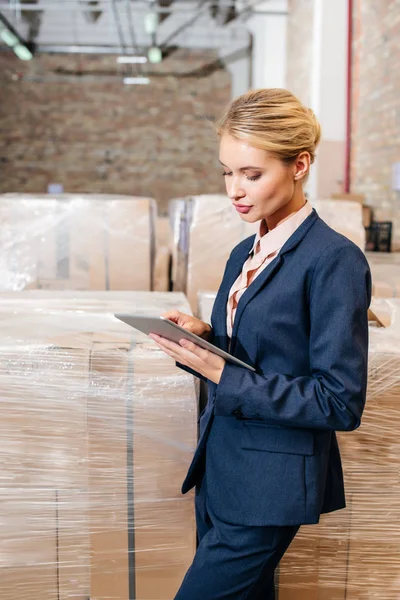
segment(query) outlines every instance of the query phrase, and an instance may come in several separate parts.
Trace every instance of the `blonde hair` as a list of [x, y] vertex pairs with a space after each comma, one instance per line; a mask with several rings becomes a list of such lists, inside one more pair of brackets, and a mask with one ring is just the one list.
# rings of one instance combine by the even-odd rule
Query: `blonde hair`
[[315, 152], [321, 136], [321, 127], [313, 111], [303, 106], [297, 97], [287, 90], [277, 88], [251, 90], [232, 101], [217, 125], [217, 132], [220, 137], [226, 133], [239, 140], [245, 141], [252, 146], [269, 152], [286, 163], [292, 163], [302, 151], [307, 151], [310, 155], [312, 164], [315, 159]]

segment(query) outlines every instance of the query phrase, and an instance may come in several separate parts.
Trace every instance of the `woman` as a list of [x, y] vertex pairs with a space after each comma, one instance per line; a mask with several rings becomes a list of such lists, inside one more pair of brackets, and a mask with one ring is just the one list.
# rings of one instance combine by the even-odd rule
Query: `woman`
[[313, 113], [288, 91], [277, 89], [251, 91], [232, 102], [218, 126], [220, 157], [228, 195], [243, 221], [261, 223], [258, 234], [241, 242], [231, 253], [213, 309], [211, 325], [176, 311], [166, 316], [256, 368], [256, 373], [225, 361], [189, 342], [176, 344], [153, 335], [156, 342], [185, 369], [208, 381], [208, 403], [201, 417], [199, 443], [182, 489], [184, 493], [196, 486], [196, 514], [199, 543], [195, 557], [175, 600], [272, 600], [274, 596], [274, 570], [302, 524], [318, 523], [321, 514], [345, 507], [341, 462], [335, 430], [351, 431], [359, 426], [366, 395], [368, 335], [367, 312], [370, 300], [371, 283], [368, 265], [362, 252], [351, 241], [329, 228], [307, 202], [303, 189], [320, 137], [320, 127]]

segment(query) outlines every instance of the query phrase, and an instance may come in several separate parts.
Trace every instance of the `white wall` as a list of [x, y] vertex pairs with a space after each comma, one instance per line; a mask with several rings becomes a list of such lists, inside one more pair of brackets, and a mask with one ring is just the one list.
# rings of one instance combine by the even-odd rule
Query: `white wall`
[[286, 32], [287, 28], [287, 0], [271, 0], [264, 3], [258, 4], [256, 10], [257, 14], [248, 19], [247, 26], [253, 35], [252, 88], [273, 87], [285, 87], [286, 83], [286, 66], [287, 44]]
[[328, 197], [333, 193], [341, 191], [344, 179], [345, 165], [345, 148], [347, 113], [346, 101], [347, 79], [348, 0], [335, 0], [335, 2], [326, 2], [326, 0], [314, 0], [313, 11], [313, 28], [311, 76], [311, 106], [315, 112], [322, 126], [322, 139], [317, 154], [317, 160], [310, 178], [307, 191], [311, 199]]

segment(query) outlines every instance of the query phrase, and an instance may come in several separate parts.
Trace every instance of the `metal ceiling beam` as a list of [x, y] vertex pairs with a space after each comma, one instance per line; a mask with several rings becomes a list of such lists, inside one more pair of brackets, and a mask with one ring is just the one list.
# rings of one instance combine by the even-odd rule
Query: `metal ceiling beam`
[[[132, 10], [131, 4], [129, 0], [125, 0], [125, 4], [127, 16], [128, 25], [131, 41], [132, 47], [135, 54], [139, 55], [140, 53], [135, 33]], [[143, 70], [142, 65], [137, 63], [136, 65], [136, 73], [140, 75], [143, 74]]]
[[39, 53], [72, 54], [107, 54], [114, 55], [112, 54], [120, 55], [124, 55], [124, 49], [120, 46], [99, 46], [81, 45], [77, 46], [73, 45], [40, 45], [36, 48]]
[[[37, 45], [36, 52], [46, 54], [52, 53], [57, 54], [99, 54], [120, 55], [124, 55], [124, 49], [120, 46], [99, 46], [81, 45], [77, 46], [73, 45], [42, 45]], [[215, 49], [205, 42], [204, 45], [200, 45], [190, 49], [194, 50], [206, 50]], [[144, 48], [141, 48], [139, 54], [144, 53]], [[169, 54], [168, 49], [165, 53]], [[0, 51], [3, 49], [0, 46]], [[176, 49], [182, 49], [180, 47]]]
[[112, 0], [112, 8], [116, 27], [118, 36], [121, 46], [124, 50], [124, 54], [127, 52], [126, 47], [123, 30], [119, 12], [116, 2], [116, 0]]
[[208, 3], [207, 5], [208, 0], [200, 0], [197, 7], [197, 12], [194, 16], [179, 27], [166, 38], [159, 46], [163, 49], [167, 48], [172, 40], [173, 40], [181, 33], [197, 21], [205, 12], [205, 8], [208, 8]]
[[[0, 21], [4, 26], [10, 32], [17, 38], [19, 43], [29, 49], [32, 53], [36, 49], [31, 41], [27, 40], [21, 36], [10, 21], [0, 11]], [[6, 51], [13, 51], [12, 47], [8, 45], [5, 45], [1, 47]]]
[[156, 7], [154, 7], [160, 9], [165, 9], [166, 10], [160, 11], [160, 23], [167, 18], [172, 14], [172, 12], [170, 8], [174, 1], [175, 0], [157, 0]]
[[237, 13], [235, 21], [236, 20], [253, 15], [261, 14], [264, 15], [268, 15], [283, 16], [288, 14], [288, 11], [270, 10], [265, 8], [259, 11], [255, 10], [257, 6], [266, 2], [266, 0], [253, 0], [253, 2], [245, 7], [244, 9]]
[[[23, 77], [24, 80], [31, 81], [61, 81], [67, 79], [74, 81], [95, 81], [104, 80], [115, 81], [120, 79], [120, 74], [110, 69], [104, 69], [97, 71], [81, 69], [77, 70], [66, 67], [57, 67], [49, 73], [44, 75], [28, 75]], [[147, 73], [146, 76], [153, 78], [161, 78], [173, 76], [180, 78], [203, 78], [209, 76], [216, 71], [225, 69], [227, 63], [232, 63], [249, 55], [250, 48], [247, 46], [239, 49], [225, 56], [212, 61], [190, 71], [180, 72], [161, 70]]]
[[[30, 11], [34, 11], [43, 10], [64, 12], [72, 10], [79, 11], [82, 9], [76, 4], [76, 0], [72, 2], [65, 1], [58, 4], [55, 2], [51, 3], [50, 1], [46, 4], [42, 3], [38, 6], [32, 1], [23, 4], [23, 10]], [[159, 13], [173, 14], [176, 13], [188, 13], [193, 12], [196, 8], [197, 0], [187, 0], [183, 3], [174, 1], [170, 6], [165, 6], [158, 4], [155, 5], [154, 10]], [[85, 12], [96, 12], [99, 10], [104, 10], [112, 7], [112, 0], [98, 0], [98, 7], [89, 6], [85, 6]], [[149, 8], [149, 3], [144, 3], [134, 2], [131, 0], [132, 7], [135, 12], [148, 12]], [[230, 7], [233, 0], [220, 0], [220, 7]], [[2, 5], [2, 10], [15, 12], [15, 8], [10, 5]]]
[[83, 13], [86, 20], [90, 23], [95, 23], [101, 16], [103, 11], [102, 11], [98, 0], [79, 0], [81, 5], [81, 9]]
[[236, 18], [236, 10], [235, 6], [236, 4], [235, 0], [231, 1], [230, 5], [224, 5], [218, 0], [211, 3], [210, 10], [212, 15], [216, 22], [217, 26], [223, 26]]

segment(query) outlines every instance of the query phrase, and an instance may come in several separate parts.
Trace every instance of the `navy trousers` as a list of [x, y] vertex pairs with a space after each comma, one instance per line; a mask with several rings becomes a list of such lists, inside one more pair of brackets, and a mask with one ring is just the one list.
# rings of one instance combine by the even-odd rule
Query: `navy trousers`
[[274, 575], [276, 567], [298, 531], [299, 526], [272, 527], [252, 527], [230, 524], [216, 517], [207, 502], [207, 494], [205, 477], [201, 485], [196, 491], [196, 519], [199, 543], [193, 562], [186, 575], [174, 600], [275, 600]]

